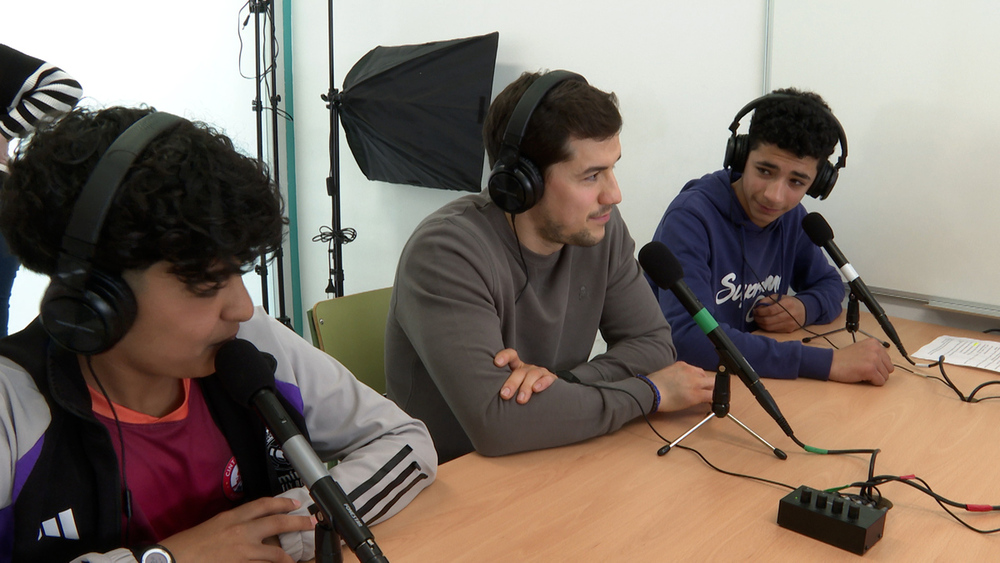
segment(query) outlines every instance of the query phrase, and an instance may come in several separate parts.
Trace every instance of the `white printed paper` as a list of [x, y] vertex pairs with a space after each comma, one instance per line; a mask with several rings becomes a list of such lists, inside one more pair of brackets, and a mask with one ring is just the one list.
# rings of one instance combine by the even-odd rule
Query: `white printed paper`
[[941, 355], [945, 355], [945, 363], [972, 367], [1000, 372], [1000, 342], [990, 341], [984, 341], [968, 338], [948, 336], [940, 336], [916, 352], [913, 357], [927, 360], [936, 361]]

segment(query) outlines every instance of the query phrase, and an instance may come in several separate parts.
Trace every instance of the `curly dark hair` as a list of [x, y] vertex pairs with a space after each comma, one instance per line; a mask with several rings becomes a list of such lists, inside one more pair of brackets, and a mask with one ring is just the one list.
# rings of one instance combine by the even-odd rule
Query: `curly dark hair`
[[822, 97], [815, 93], [802, 91], [794, 88], [773, 90], [772, 94], [780, 94], [784, 97], [764, 100], [755, 108], [748, 133], [750, 151], [758, 148], [760, 144], [772, 144], [781, 149], [791, 152], [800, 158], [811, 157], [817, 158], [820, 162], [826, 161], [834, 151], [839, 139], [839, 128], [831, 110]]
[[[184, 120], [159, 135], [141, 152], [120, 185], [116, 201], [106, 217], [92, 263], [109, 274], [119, 275], [126, 270], [142, 270], [162, 260], [172, 264], [171, 271], [191, 289], [202, 293], [218, 286], [262, 254], [274, 252], [281, 245], [285, 223], [283, 201], [264, 164], [237, 152], [228, 136], [204, 124]], [[79, 108], [35, 132], [10, 163], [10, 176], [0, 191], [0, 227], [13, 252], [29, 270], [54, 276], [63, 235], [81, 189], [103, 153], [125, 129], [155, 109], [114, 107], [96, 111]]]
[[[580, 80], [565, 80], [551, 89], [532, 113], [520, 149], [520, 154], [533, 162], [543, 176], [550, 165], [570, 159], [569, 143], [572, 138], [604, 140], [612, 137], [621, 130], [622, 120], [618, 107], [618, 101], [615, 93], [606, 93]], [[491, 168], [499, 156], [507, 125], [516, 105], [530, 85], [543, 75], [526, 72], [499, 93], [490, 106], [484, 123], [483, 136]]]

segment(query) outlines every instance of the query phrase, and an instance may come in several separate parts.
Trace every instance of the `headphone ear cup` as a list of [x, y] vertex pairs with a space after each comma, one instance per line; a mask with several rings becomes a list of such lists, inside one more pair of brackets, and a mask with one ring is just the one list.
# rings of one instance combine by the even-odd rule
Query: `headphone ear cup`
[[68, 283], [63, 279], [53, 278], [43, 297], [40, 309], [41, 322], [45, 331], [56, 343], [74, 353], [85, 355], [98, 354], [114, 346], [126, 333], [134, 321], [137, 309], [134, 293], [121, 277], [108, 275], [96, 269], [91, 271], [82, 290]]
[[732, 170], [741, 174], [744, 172], [749, 153], [749, 135], [734, 135], [730, 137], [727, 143], [726, 151], [724, 161], [724, 168]]
[[827, 161], [820, 166], [816, 178], [807, 192], [809, 196], [823, 200], [827, 198], [832, 190], [838, 178], [839, 174], [835, 166]]
[[506, 213], [517, 214], [526, 211], [535, 205], [542, 196], [544, 189], [544, 182], [538, 168], [528, 159], [520, 157], [514, 166], [498, 161], [491, 172], [488, 182], [489, 194], [494, 203]]

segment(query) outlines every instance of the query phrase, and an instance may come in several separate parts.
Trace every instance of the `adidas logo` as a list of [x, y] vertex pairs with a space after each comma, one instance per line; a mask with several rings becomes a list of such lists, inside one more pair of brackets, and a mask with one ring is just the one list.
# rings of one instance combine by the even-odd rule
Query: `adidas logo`
[[57, 517], [46, 520], [42, 522], [37, 540], [39, 540], [43, 537], [52, 537], [76, 540], [80, 539], [71, 508], [57, 514]]

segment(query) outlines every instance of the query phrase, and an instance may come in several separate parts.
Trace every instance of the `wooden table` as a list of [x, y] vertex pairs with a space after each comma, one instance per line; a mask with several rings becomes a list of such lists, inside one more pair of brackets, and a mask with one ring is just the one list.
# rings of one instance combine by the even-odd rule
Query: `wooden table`
[[[745, 560], [762, 561], [854, 560], [859, 556], [777, 526], [777, 506], [789, 489], [717, 473], [689, 451], [675, 449], [661, 458], [655, 453], [663, 443], [640, 418], [611, 435], [568, 446], [495, 458], [469, 454], [440, 467], [437, 481], [398, 515], [371, 530], [391, 562], [488, 561], [679, 561]], [[1000, 400], [963, 404], [945, 384], [896, 369], [885, 387], [806, 380], [764, 380], [800, 441], [824, 449], [881, 447], [874, 473], [921, 476], [940, 494], [963, 503], [1000, 505], [1000, 444]], [[732, 379], [731, 413], [789, 455], [783, 462], [730, 420], [714, 419], [683, 441], [722, 468], [787, 483], [823, 489], [866, 479], [868, 455], [828, 456], [807, 453], [795, 446], [764, 412], [737, 378]], [[888, 483], [879, 489], [895, 506], [887, 514], [884, 537], [864, 556], [868, 561], [995, 560], [1000, 556], [1000, 534], [983, 535], [970, 531], [948, 516], [931, 498], [901, 483]], [[992, 336], [894, 318], [894, 323], [910, 354], [940, 334], [997, 340]], [[707, 409], [700, 407], [651, 419], [665, 437], [673, 440], [705, 416]], [[978, 383], [1000, 378], [1000, 374], [947, 365], [948, 374], [967, 393]], [[1000, 515], [963, 512], [959, 514], [979, 528], [1000, 528]], [[881, 337], [882, 333], [871, 317], [864, 314], [861, 329]], [[839, 347], [851, 343], [850, 334], [842, 333], [830, 337]], [[985, 389], [979, 396], [1000, 395], [1000, 386]], [[844, 326], [842, 319], [818, 331]], [[906, 365], [893, 348], [893, 361]], [[357, 560], [348, 551], [344, 561]]]

